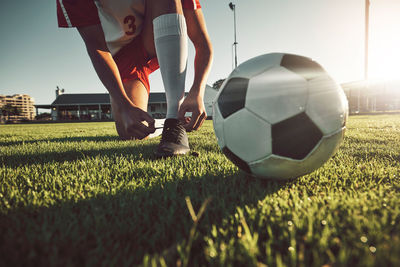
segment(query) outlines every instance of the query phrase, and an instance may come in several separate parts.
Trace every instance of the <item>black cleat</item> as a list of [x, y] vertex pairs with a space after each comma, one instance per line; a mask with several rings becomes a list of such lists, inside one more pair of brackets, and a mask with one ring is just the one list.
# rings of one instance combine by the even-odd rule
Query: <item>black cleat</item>
[[164, 157], [168, 157], [180, 155], [183, 155], [189, 152], [190, 150], [188, 139], [186, 131], [181, 122], [177, 119], [166, 119], [164, 124], [161, 141], [157, 148], [155, 152], [155, 156], [159, 158]]

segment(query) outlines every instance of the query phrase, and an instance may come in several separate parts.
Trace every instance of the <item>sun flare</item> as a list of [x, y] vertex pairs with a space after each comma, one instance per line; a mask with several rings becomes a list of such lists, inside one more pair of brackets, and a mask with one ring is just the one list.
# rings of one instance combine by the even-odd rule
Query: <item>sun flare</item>
[[400, 19], [397, 11], [400, 10], [400, 1], [386, 0], [383, 2], [371, 1], [370, 29], [369, 42], [369, 65], [368, 74], [369, 78], [373, 79], [396, 80], [400, 80], [400, 68], [399, 64], [400, 60], [400, 35], [398, 30], [400, 23]]

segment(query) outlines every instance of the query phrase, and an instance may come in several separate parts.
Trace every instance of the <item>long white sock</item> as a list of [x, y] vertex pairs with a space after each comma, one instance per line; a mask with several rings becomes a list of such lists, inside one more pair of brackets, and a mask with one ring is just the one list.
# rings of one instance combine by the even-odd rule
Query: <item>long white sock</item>
[[178, 111], [184, 97], [186, 72], [188, 52], [186, 23], [183, 15], [175, 13], [162, 15], [154, 19], [153, 23], [155, 46], [166, 95], [167, 105], [167, 113], [166, 118], [178, 118]]

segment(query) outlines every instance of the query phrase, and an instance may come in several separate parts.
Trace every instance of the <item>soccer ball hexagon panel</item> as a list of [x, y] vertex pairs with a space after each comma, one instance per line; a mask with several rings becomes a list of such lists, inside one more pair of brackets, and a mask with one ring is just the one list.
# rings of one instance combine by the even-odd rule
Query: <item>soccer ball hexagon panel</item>
[[[233, 114], [223, 121], [223, 125], [225, 146], [229, 148], [234, 154], [239, 155], [241, 159], [247, 162], [251, 162], [262, 159], [267, 155], [270, 155], [272, 151], [271, 142], [271, 128], [270, 124], [255, 115], [244, 108]], [[243, 126], [243, 122], [247, 122], [244, 128]]]
[[343, 131], [340, 131], [335, 134], [323, 137], [306, 158], [302, 160], [288, 160], [288, 158], [272, 155], [262, 160], [253, 162], [249, 164], [247, 172], [259, 177], [277, 179], [291, 179], [311, 172], [326, 162], [337, 150], [343, 137]]
[[304, 111], [307, 101], [307, 81], [302, 77], [282, 67], [274, 67], [256, 76], [252, 77], [249, 81], [246, 99], [246, 108], [257, 114], [270, 123], [273, 124], [289, 118], [298, 114]]
[[315, 147], [324, 135], [311, 119], [304, 113], [301, 113], [286, 120], [283, 120], [276, 124], [272, 125], [272, 150], [274, 155], [290, 158], [294, 160], [301, 160], [307, 157], [307, 156]]
[[343, 137], [348, 109], [347, 100], [342, 90], [318, 63], [306, 57], [288, 54], [276, 53], [259, 56], [244, 63], [234, 70], [224, 83], [214, 103], [213, 123], [219, 146], [228, 158], [243, 170], [255, 176], [277, 179], [285, 179], [294, 178], [312, 171], [319, 167], [331, 157], [338, 147]]
[[325, 74], [318, 77], [308, 82], [309, 93], [308, 98], [308, 103], [306, 113], [320, 128], [324, 134], [332, 134], [344, 125], [347, 114], [347, 102], [346, 97], [343, 91], [329, 76]]
[[249, 80], [245, 78], [231, 78], [225, 85], [218, 98], [218, 103], [219, 109], [223, 118], [226, 118], [236, 112], [242, 109], [245, 105], [245, 101], [248, 88], [248, 84]]

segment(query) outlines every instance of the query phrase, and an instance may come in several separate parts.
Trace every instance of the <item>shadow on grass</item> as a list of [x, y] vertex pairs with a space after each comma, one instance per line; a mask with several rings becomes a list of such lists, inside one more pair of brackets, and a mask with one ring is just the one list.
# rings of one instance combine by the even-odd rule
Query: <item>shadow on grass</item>
[[[198, 226], [199, 235], [192, 249], [198, 265], [205, 265], [202, 248], [204, 241], [202, 237], [209, 234], [213, 225], [218, 225], [224, 220], [228, 220], [235, 212], [237, 207], [252, 206], [257, 205], [258, 201], [286, 186], [290, 186], [290, 182], [273, 182], [251, 178], [240, 172], [227, 176], [224, 171], [208, 170], [204, 176], [197, 176], [190, 174], [182, 179], [167, 179], [163, 177], [131, 190], [114, 188], [108, 194], [99, 194], [83, 199], [83, 194], [76, 200], [64, 200], [48, 207], [33, 207], [16, 208], [5, 214], [0, 214], [0, 256], [0, 266], [55, 266], [76, 265], [131, 266], [142, 262], [144, 255], [171, 251], [171, 263], [175, 265], [177, 255], [176, 246], [187, 239], [193, 223], [186, 205], [185, 197], [189, 196], [196, 212], [207, 197], [213, 198]], [[13, 155], [0, 158], [0, 164], [10, 167], [26, 166], [60, 162], [70, 162], [91, 157], [102, 156], [129, 155], [138, 160], [147, 160], [154, 159], [153, 154], [156, 144], [145, 142], [140, 143], [126, 142], [126, 146], [100, 149], [81, 149], [38, 153]], [[119, 139], [115, 136], [71, 137], [29, 141], [18, 143], [56, 142], [115, 141]], [[202, 142], [193, 142], [195, 151], [217, 151], [218, 147], [216, 143]], [[149, 172], [148, 167], [135, 168], [135, 176], [142, 176]], [[170, 168], [167, 158], [165, 165]]]
[[228, 176], [209, 171], [206, 175], [186, 177], [180, 180], [164, 181], [162, 177], [155, 183], [132, 190], [126, 189], [95, 196], [89, 199], [67, 201], [48, 207], [29, 207], [17, 209], [0, 215], [0, 255], [1, 253], [0, 265], [10, 266], [87, 265], [105, 265], [129, 266], [141, 262], [145, 254], [159, 253], [168, 250], [172, 251], [172, 264], [176, 263], [176, 245], [187, 239], [193, 223], [185, 203], [185, 196], [189, 196], [196, 212], [207, 197], [213, 198], [198, 226], [199, 236], [192, 250], [196, 257], [196, 265], [205, 265], [202, 248], [202, 236], [209, 234], [213, 225], [217, 225], [235, 213], [237, 207], [252, 206], [257, 205], [258, 201], [286, 186], [290, 186], [290, 182], [273, 182], [247, 177], [241, 172]]
[[109, 141], [119, 141], [125, 144], [124, 146], [96, 149], [89, 148], [85, 149], [78, 146], [65, 151], [38, 152], [37, 149], [31, 152], [4, 156], [0, 156], [0, 166], [11, 167], [13, 168], [23, 166], [28, 166], [34, 164], [59, 163], [66, 162], [70, 162], [90, 157], [118, 155], [129, 155], [134, 157], [134, 160], [145, 160], [154, 159], [153, 151], [156, 149], [156, 144], [153, 144], [146, 141], [122, 141], [117, 137], [103, 136], [101, 137], [86, 137], [58, 138], [46, 140], [41, 140], [33, 142], [24, 142], [24, 144], [31, 143], [46, 142], [52, 142], [67, 143], [74, 142], [78, 143], [86, 141], [104, 142]]
[[[83, 149], [79, 148], [63, 151], [39, 152], [36, 150], [30, 153], [26, 153], [3, 156], [0, 155], [0, 166], [2, 165], [13, 168], [23, 166], [28, 166], [34, 164], [58, 163], [67, 162], [71, 162], [89, 157], [119, 155], [129, 155], [134, 157], [134, 160], [154, 160], [155, 158], [153, 152], [155, 151], [157, 144], [146, 142], [148, 141], [122, 141], [116, 136], [93, 136], [89, 137], [74, 137], [56, 138], [45, 140], [41, 140], [20, 142], [19, 144], [33, 144], [42, 142], [59, 143], [69, 143], [74, 142], [79, 143], [87, 141], [90, 142], [97, 142], [118, 141], [127, 145], [120, 147], [115, 147], [99, 149]], [[214, 151], [218, 150], [218, 145], [207, 142], [203, 143], [202, 142], [198, 143], [194, 142], [192, 146], [192, 151], [197, 151], [201, 150], [206, 151]]]
[[29, 144], [37, 144], [42, 142], [49, 143], [54, 143], [75, 142], [81, 142], [85, 141], [90, 142], [99, 142], [116, 141], [120, 140], [118, 136], [116, 135], [108, 135], [104, 136], [97, 136], [75, 137], [68, 137], [56, 138], [28, 140], [26, 141], [0, 141], [0, 146], [13, 146]]

